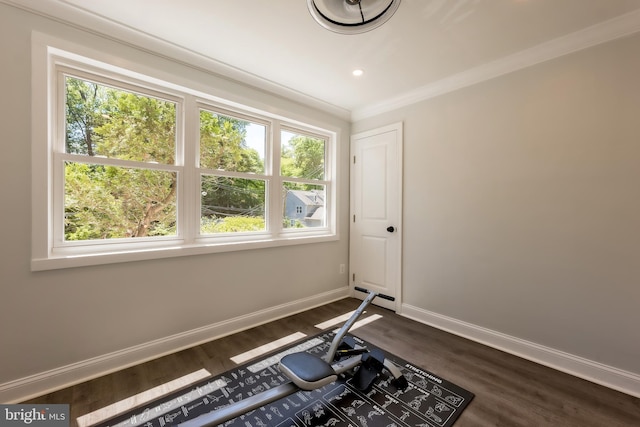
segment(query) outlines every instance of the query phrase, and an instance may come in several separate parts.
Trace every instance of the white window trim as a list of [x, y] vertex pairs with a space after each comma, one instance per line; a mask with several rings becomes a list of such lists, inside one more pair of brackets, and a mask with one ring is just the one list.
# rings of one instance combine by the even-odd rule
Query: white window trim
[[[332, 241], [339, 240], [337, 221], [337, 140], [340, 131], [304, 118], [293, 119], [256, 108], [187, 87], [179, 78], [155, 77], [142, 65], [120, 60], [75, 43], [34, 32], [32, 42], [32, 248], [31, 270], [35, 271], [213, 253]], [[59, 221], [54, 212], [55, 200], [62, 200], [54, 185], [55, 166], [61, 154], [54, 154], [53, 145], [61, 131], [60, 107], [55, 105], [58, 87], [56, 67], [63, 67], [104, 75], [107, 79], [120, 78], [154, 92], [169, 94], [171, 99], [182, 99], [183, 133], [186, 140], [197, 141], [197, 126], [186, 119], [202, 106], [222, 111], [226, 110], [243, 117], [255, 117], [258, 122], [269, 122], [273, 142], [264, 157], [272, 160], [265, 171], [277, 190], [268, 192], [267, 206], [279, 206], [282, 199], [278, 183], [290, 178], [279, 176], [280, 127], [293, 129], [297, 132], [323, 137], [326, 141], [326, 179], [317, 183], [326, 186], [326, 226], [301, 230], [281, 229], [282, 217], [273, 213], [280, 212], [282, 206], [267, 213], [268, 229], [273, 231], [244, 234], [214, 236], [199, 236], [199, 224], [200, 200], [198, 188], [184, 184], [196, 180], [199, 168], [189, 166], [187, 159], [196, 157], [197, 144], [187, 143], [176, 154], [176, 165], [168, 168], [179, 172], [178, 206], [179, 220], [183, 225], [177, 235], [160, 238], [137, 238], [132, 241], [85, 242], [81, 245], [69, 245], [57, 243], [54, 233], [54, 220]], [[126, 68], [109, 65], [105, 60], [112, 63], [126, 63]]]

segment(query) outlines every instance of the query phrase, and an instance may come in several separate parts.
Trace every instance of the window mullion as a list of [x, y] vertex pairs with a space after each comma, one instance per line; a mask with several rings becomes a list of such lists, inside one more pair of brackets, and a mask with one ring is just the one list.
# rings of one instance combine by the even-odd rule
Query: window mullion
[[182, 197], [179, 197], [179, 211], [178, 216], [179, 234], [183, 236], [184, 240], [189, 243], [193, 242], [199, 234], [201, 200], [200, 195], [200, 171], [198, 167], [199, 137], [199, 110], [194, 96], [186, 96], [184, 106], [184, 111], [182, 115], [183, 129], [181, 133], [182, 138], [183, 156], [182, 161], [183, 171], [183, 175], [180, 181], [182, 192]]
[[281, 131], [279, 122], [274, 121], [271, 127], [269, 150], [270, 167], [269, 172], [271, 178], [268, 183], [268, 195], [269, 199], [267, 212], [269, 224], [269, 231], [273, 234], [279, 234], [282, 230], [283, 209], [284, 209], [282, 187], [282, 179], [280, 175], [281, 165]]

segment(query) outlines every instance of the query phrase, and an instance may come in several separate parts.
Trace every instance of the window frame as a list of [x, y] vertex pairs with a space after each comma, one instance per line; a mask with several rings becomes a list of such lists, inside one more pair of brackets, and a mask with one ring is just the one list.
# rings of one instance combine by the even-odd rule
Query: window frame
[[[269, 235], [270, 223], [269, 218], [271, 214], [268, 208], [269, 204], [270, 187], [273, 182], [272, 176], [273, 170], [272, 165], [273, 161], [270, 156], [274, 142], [270, 136], [273, 125], [272, 121], [262, 117], [260, 118], [225, 108], [225, 106], [210, 102], [198, 97], [196, 104], [199, 119], [199, 112], [203, 110], [216, 114], [236, 119], [243, 120], [265, 126], [264, 171], [260, 173], [225, 171], [218, 169], [202, 168], [200, 164], [200, 139], [196, 138], [195, 148], [196, 154], [196, 162], [195, 169], [199, 177], [197, 181], [201, 183], [203, 175], [231, 178], [265, 180], [265, 230], [260, 232], [238, 233], [202, 234], [201, 227], [198, 227], [195, 240], [202, 244], [211, 244], [217, 242], [231, 242], [248, 240], [250, 236], [260, 237]], [[200, 196], [198, 199], [197, 209], [200, 213], [202, 208]], [[198, 136], [200, 130], [198, 121]], [[202, 215], [198, 215], [199, 222]]]
[[[318, 179], [294, 177], [283, 176], [278, 173], [281, 179], [279, 187], [280, 189], [284, 188], [283, 183], [285, 182], [305, 184], [321, 186], [325, 186], [325, 221], [329, 221], [330, 215], [327, 214], [326, 199], [331, 194], [329, 190], [332, 183], [328, 178], [330, 175], [333, 164], [327, 157], [327, 145], [331, 143], [324, 135], [311, 132], [306, 132], [285, 125], [280, 128], [279, 138], [283, 132], [287, 132], [324, 140], [325, 146], [324, 166], [325, 170], [324, 179]], [[295, 233], [299, 232], [299, 229], [293, 228], [284, 228], [283, 233]], [[284, 220], [284, 215], [281, 215], [280, 220]], [[282, 141], [280, 141], [280, 147], [282, 147]], [[278, 159], [283, 158], [279, 154]], [[278, 165], [278, 169], [280, 172], [280, 165]], [[280, 196], [284, 199], [284, 194]], [[284, 204], [282, 209], [284, 212]]]
[[[54, 193], [52, 211], [53, 231], [53, 243], [52, 252], [72, 252], [84, 253], [99, 252], [101, 247], [115, 248], [136, 242], [138, 247], [156, 241], [172, 241], [182, 239], [180, 227], [176, 227], [176, 235], [159, 237], [116, 238], [104, 240], [64, 241], [65, 198], [64, 187], [65, 161], [71, 162], [170, 172], [177, 174], [178, 188], [184, 175], [184, 151], [185, 139], [183, 135], [184, 120], [179, 119], [183, 116], [184, 98], [177, 94], [164, 91], [160, 88], [130, 80], [121, 80], [99, 75], [84, 69], [75, 69], [66, 65], [57, 65], [54, 70], [56, 86], [55, 99], [51, 101], [55, 106], [55, 133], [52, 138], [53, 178], [53, 189]], [[101, 156], [85, 156], [65, 152], [66, 125], [66, 97], [66, 76], [133, 93], [176, 103], [175, 159], [173, 164], [165, 164], [109, 158]], [[179, 224], [182, 220], [179, 205], [180, 197], [176, 197], [176, 220]]]
[[[336, 144], [339, 131], [320, 125], [301, 121], [221, 98], [213, 94], [174, 82], [164, 76], [160, 79], [136, 70], [136, 63], [122, 68], [68, 50], [53, 46], [50, 40], [34, 40], [32, 55], [32, 164], [33, 170], [32, 193], [32, 252], [31, 267], [32, 271], [171, 257], [320, 242], [338, 240], [337, 207]], [[64, 242], [64, 161], [105, 164], [176, 172], [178, 181], [176, 203], [176, 235]], [[176, 151], [174, 165], [137, 162], [65, 153], [65, 75], [176, 103]], [[265, 231], [243, 233], [201, 234], [200, 223], [201, 203], [200, 190], [202, 170], [200, 166], [199, 139], [200, 132], [199, 113], [200, 109], [260, 124], [266, 127], [263, 174], [224, 172], [226, 176], [265, 180]], [[296, 229], [285, 228], [282, 223], [284, 206], [282, 183], [298, 179], [280, 175], [281, 129], [323, 139], [325, 143], [325, 178], [312, 183], [325, 186], [325, 226]]]

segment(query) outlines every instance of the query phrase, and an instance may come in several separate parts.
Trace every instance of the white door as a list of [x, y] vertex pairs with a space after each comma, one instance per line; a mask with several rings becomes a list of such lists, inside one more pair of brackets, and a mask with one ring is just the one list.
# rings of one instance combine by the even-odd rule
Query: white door
[[[351, 208], [350, 249], [350, 271], [352, 287], [361, 287], [394, 297], [395, 302], [377, 298], [373, 301], [378, 305], [397, 311], [400, 309], [401, 285], [402, 212], [402, 122], [351, 136]], [[354, 296], [363, 298], [365, 294], [355, 291]]]

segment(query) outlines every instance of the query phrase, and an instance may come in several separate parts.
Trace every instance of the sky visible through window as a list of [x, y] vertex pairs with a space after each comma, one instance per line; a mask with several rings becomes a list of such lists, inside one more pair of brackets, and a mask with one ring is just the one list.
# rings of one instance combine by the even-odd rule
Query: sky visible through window
[[265, 126], [252, 123], [249, 123], [246, 129], [246, 136], [245, 140], [249, 148], [255, 149], [259, 154], [261, 160], [264, 161], [265, 157]]
[[[265, 126], [249, 122], [248, 126], [246, 128], [246, 136], [245, 140], [248, 146], [249, 147], [254, 149], [260, 154], [260, 159], [264, 161], [265, 149]], [[282, 140], [283, 144], [287, 142], [296, 135], [295, 134], [287, 131], [282, 131]]]

